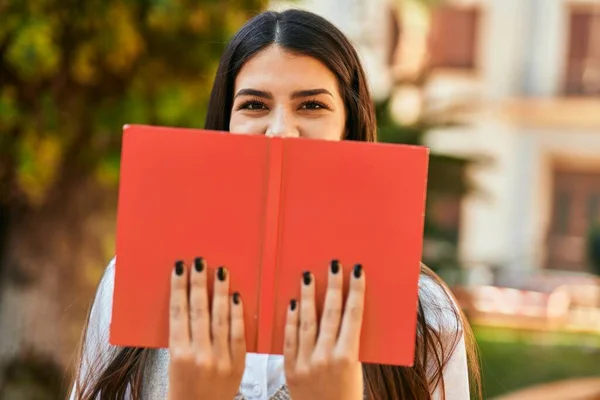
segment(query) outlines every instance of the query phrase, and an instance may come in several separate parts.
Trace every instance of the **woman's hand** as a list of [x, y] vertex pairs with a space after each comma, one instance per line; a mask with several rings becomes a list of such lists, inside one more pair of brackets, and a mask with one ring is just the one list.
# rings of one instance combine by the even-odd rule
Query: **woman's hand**
[[358, 360], [363, 313], [365, 286], [365, 275], [361, 265], [355, 265], [350, 278], [350, 287], [342, 317], [343, 293], [343, 273], [341, 265], [335, 259], [331, 264], [324, 307], [319, 328], [317, 322], [315, 303], [315, 283], [311, 272], [305, 272], [302, 279], [301, 300], [299, 305], [292, 299], [288, 312], [285, 333], [284, 355], [286, 380], [291, 396], [294, 400], [363, 400], [364, 385], [361, 364]]
[[171, 282], [169, 346], [170, 358], [168, 400], [232, 400], [238, 393], [245, 366], [246, 346], [242, 303], [239, 294], [235, 293], [230, 298], [228, 271], [221, 266], [215, 275], [214, 291], [212, 307], [210, 312], [207, 291], [207, 269], [203, 258], [196, 258], [193, 268], [188, 268], [180, 261], [176, 263]]

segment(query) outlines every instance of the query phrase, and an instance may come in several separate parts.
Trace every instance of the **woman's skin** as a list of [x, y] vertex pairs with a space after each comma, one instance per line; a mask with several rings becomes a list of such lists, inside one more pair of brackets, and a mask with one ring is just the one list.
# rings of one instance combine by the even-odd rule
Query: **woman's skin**
[[[237, 394], [244, 371], [246, 350], [242, 300], [237, 293], [229, 296], [229, 274], [226, 270], [216, 273], [212, 311], [208, 309], [208, 299], [206, 289], [206, 265], [204, 260], [196, 260], [194, 266], [177, 265], [173, 271], [171, 289], [170, 333], [169, 400], [196, 400], [201, 399], [232, 400]], [[284, 355], [286, 381], [293, 400], [358, 400], [363, 398], [363, 379], [361, 365], [358, 359], [364, 305], [365, 273], [360, 265], [354, 267], [350, 280], [350, 289], [344, 305], [342, 290], [343, 267], [333, 260], [329, 268], [328, 286], [321, 320], [317, 321], [315, 301], [315, 284], [312, 274], [308, 272], [298, 279], [301, 286], [301, 300], [291, 299], [285, 331]], [[274, 45], [260, 52], [243, 66], [235, 81], [234, 100], [230, 122], [230, 131], [235, 133], [333, 140], [341, 140], [345, 135], [346, 112], [335, 75], [321, 62], [310, 57], [289, 53]]]

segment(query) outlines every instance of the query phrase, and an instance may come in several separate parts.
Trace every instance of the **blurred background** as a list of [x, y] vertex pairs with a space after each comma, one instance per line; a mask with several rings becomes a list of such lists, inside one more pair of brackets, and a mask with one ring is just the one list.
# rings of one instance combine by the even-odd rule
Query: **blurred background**
[[600, 0], [298, 0], [294, 1], [222, 0], [106, 0], [102, 1], [0, 0], [0, 399], [63, 399], [68, 391], [77, 345], [88, 307], [105, 266], [113, 256], [121, 129], [126, 122], [202, 128], [208, 96], [218, 59], [228, 39], [247, 20], [264, 9], [303, 8], [323, 15], [345, 32], [357, 46], [366, 67], [377, 106], [381, 141], [428, 145], [432, 150], [423, 259], [448, 282], [474, 327], [481, 353], [486, 399], [600, 399], [600, 103]]

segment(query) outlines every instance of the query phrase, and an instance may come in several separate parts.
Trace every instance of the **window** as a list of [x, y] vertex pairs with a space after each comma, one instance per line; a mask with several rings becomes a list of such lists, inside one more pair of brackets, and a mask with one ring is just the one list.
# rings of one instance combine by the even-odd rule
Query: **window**
[[588, 267], [587, 252], [589, 230], [594, 222], [600, 218], [600, 170], [581, 170], [558, 168], [554, 171], [552, 222], [550, 227], [547, 254], [547, 267], [556, 269], [586, 271]]
[[437, 67], [471, 69], [476, 68], [476, 60], [477, 38], [479, 29], [480, 11], [478, 7], [462, 7], [447, 5], [438, 7], [433, 13], [431, 29], [429, 41], [430, 57], [431, 67]]
[[600, 7], [586, 7], [578, 6], [570, 8], [569, 21], [569, 33], [567, 57], [567, 65], [565, 81], [565, 91], [567, 95], [582, 95], [587, 96], [600, 95]]

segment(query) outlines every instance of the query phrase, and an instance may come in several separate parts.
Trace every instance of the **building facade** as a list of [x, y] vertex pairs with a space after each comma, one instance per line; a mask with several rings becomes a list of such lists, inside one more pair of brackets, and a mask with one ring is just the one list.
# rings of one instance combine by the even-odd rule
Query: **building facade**
[[[473, 167], [470, 173], [479, 191], [467, 197], [461, 206], [460, 237], [461, 258], [467, 266], [490, 265], [513, 269], [588, 271], [587, 242], [588, 230], [594, 222], [600, 222], [600, 2], [596, 0], [579, 1], [559, 0], [482, 0], [465, 2], [452, 1], [444, 7], [440, 17], [441, 37], [454, 37], [455, 48], [465, 48], [450, 58], [450, 63], [440, 65], [438, 83], [429, 88], [433, 96], [452, 97], [452, 91], [470, 95], [475, 106], [467, 128], [432, 132], [427, 141], [433, 149], [444, 152], [488, 156], [490, 163]], [[465, 21], [459, 35], [452, 32], [453, 21]]]

